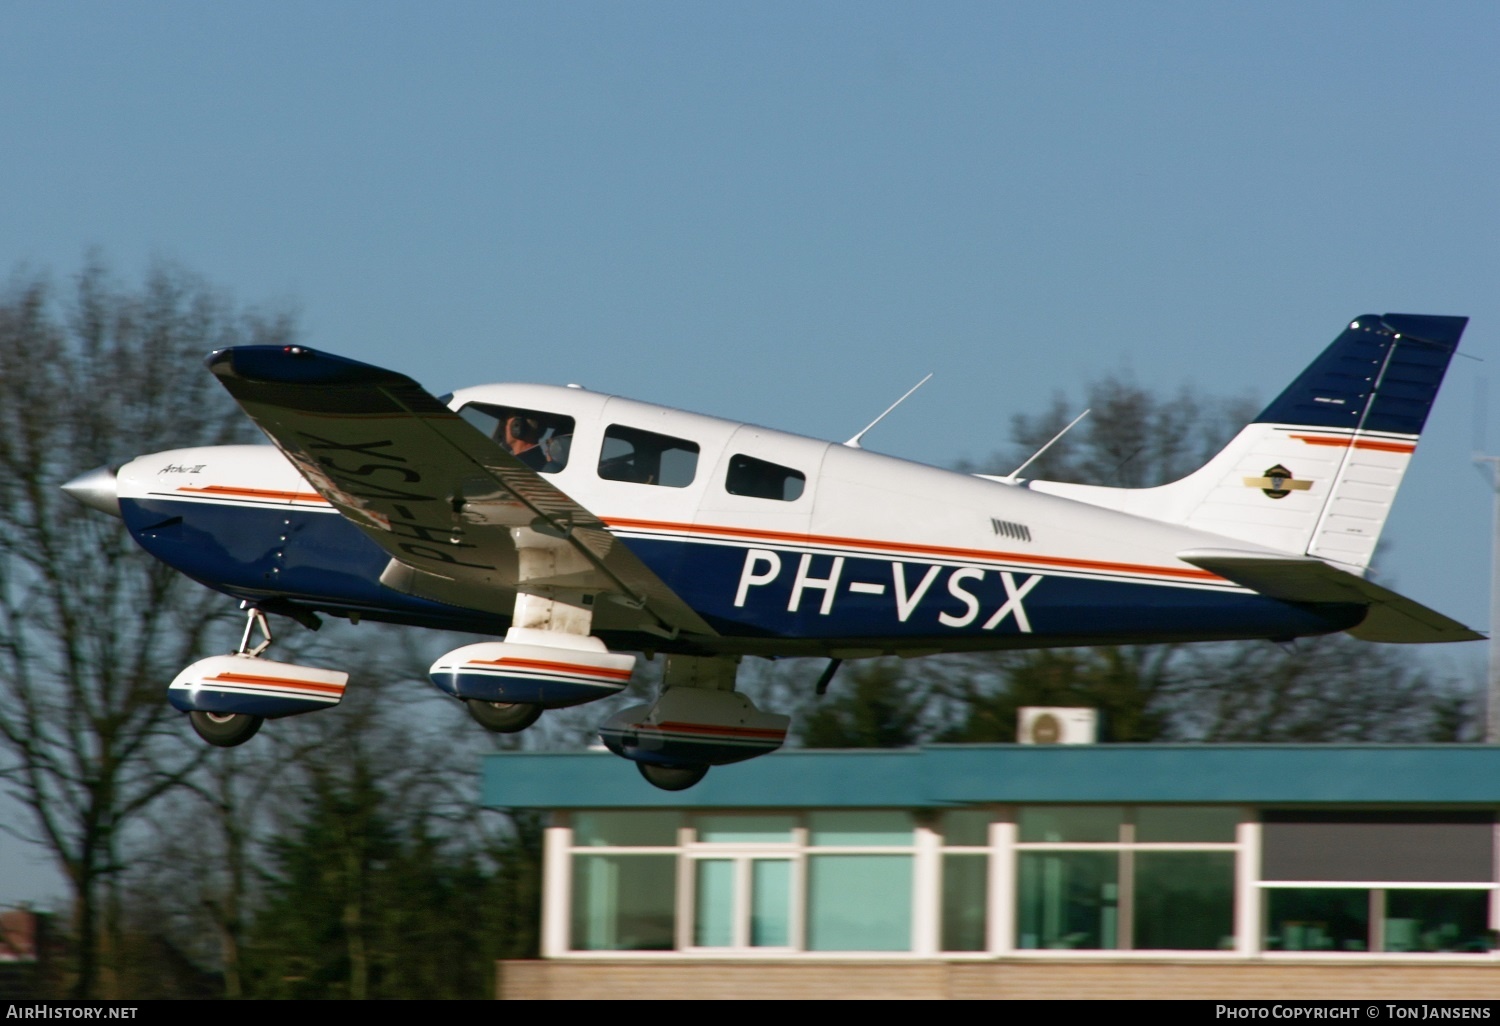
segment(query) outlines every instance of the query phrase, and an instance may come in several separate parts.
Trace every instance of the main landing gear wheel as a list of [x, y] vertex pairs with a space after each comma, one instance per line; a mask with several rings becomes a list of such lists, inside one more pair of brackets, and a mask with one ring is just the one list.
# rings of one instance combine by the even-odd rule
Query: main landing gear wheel
[[246, 714], [193, 711], [188, 714], [193, 729], [203, 740], [218, 747], [235, 747], [247, 741], [257, 733], [265, 720], [261, 716]]
[[660, 789], [668, 791], [680, 791], [693, 787], [705, 777], [709, 769], [708, 765], [666, 766], [643, 762], [636, 762], [637, 768], [647, 782]]
[[522, 703], [501, 703], [470, 699], [464, 701], [471, 718], [487, 730], [498, 733], [513, 733], [521, 731], [535, 723], [544, 710], [542, 705]]

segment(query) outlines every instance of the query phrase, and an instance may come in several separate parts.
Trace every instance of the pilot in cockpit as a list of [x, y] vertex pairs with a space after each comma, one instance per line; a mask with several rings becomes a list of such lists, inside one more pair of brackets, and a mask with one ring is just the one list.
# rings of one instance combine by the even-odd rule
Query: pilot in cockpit
[[535, 418], [513, 415], [505, 419], [503, 444], [518, 460], [531, 469], [539, 471], [549, 462], [547, 454], [539, 443], [542, 432], [540, 424]]

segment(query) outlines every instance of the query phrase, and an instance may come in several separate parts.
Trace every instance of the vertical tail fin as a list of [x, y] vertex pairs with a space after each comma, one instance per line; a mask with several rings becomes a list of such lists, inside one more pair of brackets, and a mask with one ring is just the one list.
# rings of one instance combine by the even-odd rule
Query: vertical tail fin
[[1289, 552], [1316, 556], [1360, 574], [1368, 568], [1387, 516], [1468, 318], [1388, 314], [1359, 316], [1262, 413], [1201, 469], [1179, 481], [1156, 488], [1132, 490], [1033, 482], [1032, 488]]

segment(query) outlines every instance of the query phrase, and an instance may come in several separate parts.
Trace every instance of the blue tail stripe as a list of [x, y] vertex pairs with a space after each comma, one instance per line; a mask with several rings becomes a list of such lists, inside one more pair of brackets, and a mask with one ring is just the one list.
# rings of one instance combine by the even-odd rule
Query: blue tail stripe
[[[1256, 418], [1256, 422], [1364, 430], [1419, 435], [1468, 319], [1464, 317], [1394, 314], [1380, 315], [1366, 314], [1356, 318], [1304, 372]], [[1372, 400], [1371, 391], [1378, 377], [1381, 385]], [[1387, 354], [1393, 344], [1395, 348], [1387, 364]]]

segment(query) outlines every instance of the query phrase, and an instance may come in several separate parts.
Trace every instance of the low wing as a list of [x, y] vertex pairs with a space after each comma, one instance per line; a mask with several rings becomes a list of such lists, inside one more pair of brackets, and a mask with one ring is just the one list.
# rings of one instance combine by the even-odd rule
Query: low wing
[[1483, 640], [1484, 636], [1450, 618], [1396, 593], [1310, 556], [1287, 555], [1283, 556], [1228, 549], [1194, 549], [1177, 554], [1180, 559], [1273, 598], [1297, 602], [1358, 604], [1370, 607], [1364, 622], [1346, 632], [1367, 642], [1418, 643]]
[[431, 597], [493, 594], [517, 586], [514, 528], [528, 528], [566, 543], [583, 558], [583, 569], [551, 584], [598, 590], [643, 611], [642, 628], [667, 633], [716, 633], [589, 512], [410, 379], [397, 373], [297, 346], [241, 346], [214, 352], [206, 363], [240, 405], [322, 495], [397, 561], [381, 579], [390, 586]]

